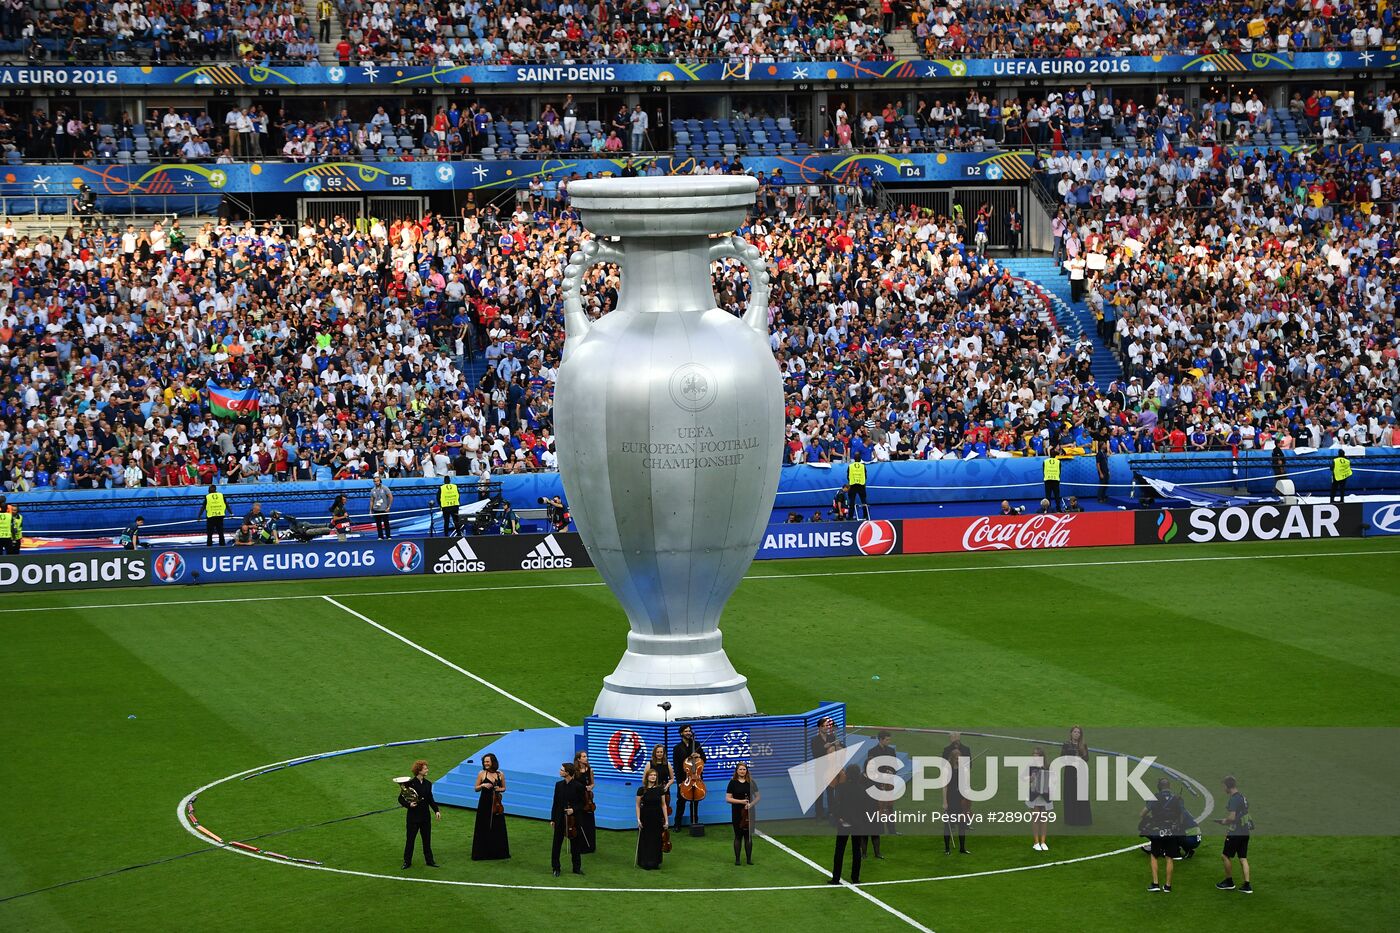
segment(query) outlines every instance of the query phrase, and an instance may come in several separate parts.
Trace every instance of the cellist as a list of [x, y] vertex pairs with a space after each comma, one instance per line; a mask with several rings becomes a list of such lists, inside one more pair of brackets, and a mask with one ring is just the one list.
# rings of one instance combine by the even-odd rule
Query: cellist
[[[680, 741], [675, 745], [672, 755], [672, 769], [673, 781], [682, 782], [688, 773], [686, 761], [696, 755], [703, 762], [706, 757], [703, 748], [695, 738], [692, 727], [687, 724], [680, 727]], [[686, 801], [678, 795], [676, 810], [676, 829], [683, 825], [684, 816], [688, 807], [692, 824], [698, 824], [698, 800]]]

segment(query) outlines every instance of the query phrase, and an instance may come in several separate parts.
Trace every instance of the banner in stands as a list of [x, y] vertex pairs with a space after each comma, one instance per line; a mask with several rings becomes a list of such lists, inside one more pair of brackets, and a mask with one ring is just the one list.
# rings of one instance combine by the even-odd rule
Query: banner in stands
[[[619, 175], [629, 163], [644, 174], [653, 166], [662, 174], [691, 174], [696, 159], [690, 154], [646, 154], [607, 158], [581, 157], [440, 162], [262, 162], [219, 164], [180, 162], [129, 165], [11, 164], [0, 180], [0, 209], [9, 214], [40, 212], [65, 213], [75, 192], [85, 183], [98, 195], [98, 209], [115, 213], [133, 197], [192, 198], [233, 192], [243, 195], [279, 194], [324, 196], [381, 193], [524, 188], [539, 178], [548, 198], [559, 181], [577, 177]], [[744, 156], [744, 167], [775, 185], [854, 183], [863, 170], [885, 184], [949, 181], [992, 182], [1030, 181], [1039, 172], [1040, 158], [1034, 150], [1028, 148], [980, 152], [924, 153], [812, 153], [787, 156]], [[1344, 146], [1344, 153], [1373, 156], [1385, 151], [1400, 153], [1400, 145]], [[1008, 461], [981, 461], [976, 470], [995, 470]], [[1094, 482], [1093, 462], [1087, 461], [1084, 485]], [[1274, 149], [1249, 146], [1230, 150], [1252, 153]], [[1106, 158], [1128, 150], [1094, 150]]]
[[733, 84], [797, 83], [799, 88], [831, 82], [879, 83], [934, 79], [991, 78], [1035, 78], [1088, 79], [1133, 75], [1394, 69], [1400, 61], [1395, 51], [1325, 52], [1138, 56], [869, 60], [764, 62], [748, 58], [715, 61], [640, 63], [605, 62], [439, 66], [410, 66], [386, 64], [265, 66], [261, 65], [53, 66], [11, 66], [0, 68], [0, 86], [43, 88], [54, 86], [178, 86], [257, 89], [282, 87], [355, 86], [386, 88], [386, 93], [406, 88], [438, 86], [459, 89], [476, 85], [554, 86], [691, 83]]
[[1363, 533], [1368, 536], [1395, 535], [1400, 535], [1400, 501], [1372, 503], [1363, 503]]
[[578, 534], [570, 532], [558, 532], [547, 534], [532, 534], [428, 539], [425, 543], [424, 571], [434, 574], [475, 573], [514, 570], [564, 569], [593, 566]]
[[762, 559], [849, 556], [880, 556], [902, 553], [900, 526], [904, 523], [897, 520], [870, 520], [861, 522], [803, 523], [772, 524], [768, 526], [762, 539], [756, 557]]
[[1142, 511], [1134, 513], [1136, 544], [1168, 544], [1357, 537], [1362, 536], [1362, 506], [1351, 504], [1265, 505], [1219, 509], [1203, 508]]
[[149, 553], [117, 552], [75, 552], [26, 556], [0, 556], [0, 593], [37, 592], [69, 589], [144, 586], [148, 581]]
[[209, 548], [199, 547], [153, 551], [150, 563], [150, 582], [160, 584], [191, 584], [305, 579], [422, 573], [424, 564], [423, 541], [405, 540], [396, 541], [317, 542], [274, 546]]
[[903, 553], [910, 554], [1001, 550], [1025, 550], [1132, 544], [1134, 527], [1131, 513], [1123, 512], [1078, 513], [917, 519], [904, 520]]

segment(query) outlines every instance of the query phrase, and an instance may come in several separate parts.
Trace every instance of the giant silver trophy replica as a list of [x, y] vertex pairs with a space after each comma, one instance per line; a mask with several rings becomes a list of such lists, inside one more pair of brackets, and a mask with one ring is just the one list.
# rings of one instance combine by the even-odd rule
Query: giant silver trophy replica
[[[596, 237], [571, 257], [564, 275], [566, 338], [555, 403], [557, 456], [569, 504], [586, 549], [631, 622], [627, 650], [594, 704], [596, 715], [637, 720], [661, 719], [658, 702], [670, 700], [678, 718], [755, 713], [754, 699], [722, 648], [719, 615], [752, 560], [770, 516], [779, 478], [784, 415], [781, 378], [768, 342], [769, 279], [758, 249], [738, 237], [710, 238], [738, 228], [755, 199], [757, 181], [749, 176], [590, 179], [569, 185], [570, 200]], [[742, 319], [715, 307], [710, 263], [728, 256], [747, 265], [752, 298]], [[591, 323], [582, 306], [583, 272], [596, 263], [616, 263], [622, 283], [616, 310]]]

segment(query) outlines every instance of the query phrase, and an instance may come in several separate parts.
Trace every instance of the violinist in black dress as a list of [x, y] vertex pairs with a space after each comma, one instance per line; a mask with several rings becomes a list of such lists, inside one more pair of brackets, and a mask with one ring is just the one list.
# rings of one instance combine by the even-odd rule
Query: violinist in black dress
[[659, 781], [659, 776], [655, 770], [648, 769], [643, 778], [643, 786], [638, 789], [636, 799], [636, 811], [638, 827], [638, 839], [636, 865], [645, 870], [655, 870], [661, 867], [663, 855], [663, 832], [669, 819], [665, 792]]
[[498, 794], [504, 794], [506, 783], [496, 755], [487, 753], [482, 759], [482, 767], [476, 778], [475, 789], [480, 793], [476, 810], [471, 857], [473, 861], [506, 859], [510, 857], [508, 837], [504, 813], [495, 813]]
[[736, 865], [740, 865], [740, 852], [742, 848], [748, 864], [752, 866], [752, 841], [754, 808], [759, 799], [758, 791], [747, 763], [740, 763], [736, 768], [734, 776], [729, 782], [726, 791], [726, 801], [731, 805], [732, 811], [731, 819], [734, 835], [733, 847]]
[[[1079, 772], [1073, 767], [1065, 767], [1062, 771], [1063, 791], [1061, 796], [1065, 826], [1092, 826], [1092, 813], [1086, 787], [1084, 799], [1080, 800], [1080, 787]], [[1061, 745], [1060, 757], [1077, 758], [1083, 761], [1087, 776], [1088, 758], [1088, 751], [1082, 728], [1076, 724], [1071, 730], [1068, 741]]]
[[574, 762], [577, 774], [576, 779], [584, 788], [587, 802], [583, 810], [578, 813], [577, 822], [579, 837], [579, 850], [582, 855], [596, 852], [596, 813], [588, 804], [592, 804], [595, 785], [595, 779], [585, 750], [580, 750], [575, 755]]

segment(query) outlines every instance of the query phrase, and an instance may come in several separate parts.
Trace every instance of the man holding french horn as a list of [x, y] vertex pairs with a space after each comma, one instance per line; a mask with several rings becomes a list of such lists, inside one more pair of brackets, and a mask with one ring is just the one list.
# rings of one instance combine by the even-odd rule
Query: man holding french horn
[[[433, 796], [431, 781], [427, 780], [428, 764], [426, 760], [418, 759], [413, 765], [411, 777], [400, 777], [393, 780], [400, 786], [399, 805], [406, 808], [406, 837], [402, 869], [411, 868], [415, 838], [421, 834], [423, 855], [426, 865], [433, 868], [439, 867], [434, 858], [431, 846], [431, 823], [433, 818], [441, 819], [441, 812]], [[429, 815], [431, 809], [433, 816]]]

